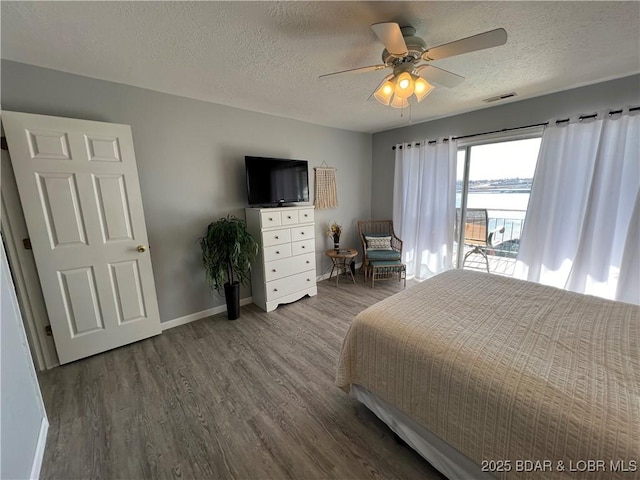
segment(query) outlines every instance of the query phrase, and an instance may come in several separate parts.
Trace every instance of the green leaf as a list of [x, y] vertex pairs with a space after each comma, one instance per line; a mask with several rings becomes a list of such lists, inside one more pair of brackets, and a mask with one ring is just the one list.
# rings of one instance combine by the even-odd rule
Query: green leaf
[[198, 240], [202, 251], [202, 259], [205, 270], [205, 275], [210, 288], [222, 293], [225, 283], [237, 280], [245, 286], [249, 279], [251, 264], [258, 252], [258, 245], [246, 229], [245, 221], [232, 215], [228, 215], [208, 225], [206, 234]]

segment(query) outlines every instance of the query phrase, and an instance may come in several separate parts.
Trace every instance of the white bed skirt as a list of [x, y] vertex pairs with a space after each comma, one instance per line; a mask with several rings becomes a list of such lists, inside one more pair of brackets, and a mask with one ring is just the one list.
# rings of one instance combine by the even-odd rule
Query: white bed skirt
[[373, 394], [361, 386], [352, 384], [350, 394], [368, 408], [395, 433], [434, 467], [450, 480], [484, 479], [496, 480], [490, 473], [481, 471], [480, 466], [393, 406]]

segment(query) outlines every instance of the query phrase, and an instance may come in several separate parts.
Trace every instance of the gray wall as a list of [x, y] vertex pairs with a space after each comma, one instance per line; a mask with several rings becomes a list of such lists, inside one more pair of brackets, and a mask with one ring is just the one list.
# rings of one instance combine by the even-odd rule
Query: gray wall
[[[343, 245], [358, 246], [355, 225], [357, 219], [370, 217], [371, 182], [371, 135], [330, 128], [185, 98], [8, 61], [2, 61], [2, 109], [125, 124], [132, 126], [161, 318], [166, 321], [224, 304], [224, 299], [209, 291], [204, 280], [197, 240], [204, 232], [208, 223], [229, 213], [244, 217], [246, 198], [244, 179], [244, 155], [269, 156], [308, 160], [310, 164], [310, 185], [313, 199], [313, 168], [325, 161], [338, 169], [339, 209], [316, 211], [316, 239], [318, 274], [326, 273], [329, 263], [323, 252], [332, 245], [323, 233], [331, 220], [336, 220], [345, 227]], [[251, 295], [247, 287], [241, 297]]]
[[401, 128], [373, 134], [373, 163], [371, 209], [373, 218], [392, 218], [392, 197], [395, 154], [391, 146], [400, 143], [435, 139], [440, 137], [457, 136], [485, 132], [546, 122], [551, 119], [571, 115], [592, 113], [596, 110], [640, 104], [640, 75], [623, 78], [526, 100], [515, 102]]
[[0, 403], [1, 407], [0, 422], [0, 479], [22, 479], [29, 478], [32, 472], [42, 422], [46, 415], [19, 310], [3, 244], [0, 241], [0, 274], [1, 288], [0, 293], [1, 315], [0, 383]]

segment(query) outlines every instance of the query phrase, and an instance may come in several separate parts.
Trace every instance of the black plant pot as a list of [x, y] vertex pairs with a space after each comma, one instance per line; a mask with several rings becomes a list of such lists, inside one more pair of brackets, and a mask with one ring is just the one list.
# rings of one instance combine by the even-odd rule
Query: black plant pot
[[237, 281], [232, 284], [228, 283], [224, 283], [225, 297], [227, 310], [228, 320], [234, 320], [240, 317], [240, 285]]

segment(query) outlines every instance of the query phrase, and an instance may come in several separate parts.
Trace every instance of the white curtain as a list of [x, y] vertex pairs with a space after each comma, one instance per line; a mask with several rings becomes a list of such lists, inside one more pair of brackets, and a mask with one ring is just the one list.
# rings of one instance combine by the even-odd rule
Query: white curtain
[[403, 242], [403, 262], [407, 267], [407, 275], [419, 279], [423, 279], [453, 267], [453, 249], [455, 218], [455, 194], [457, 142], [451, 140], [432, 144], [425, 142], [419, 145], [403, 144], [396, 147], [393, 215], [394, 229]]
[[558, 125], [553, 121], [544, 131], [515, 271], [517, 277], [570, 290], [640, 304], [639, 222], [640, 168], [640, 116], [627, 114], [610, 116], [600, 113], [596, 119], [570, 122]]

